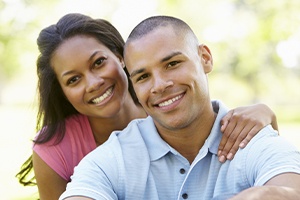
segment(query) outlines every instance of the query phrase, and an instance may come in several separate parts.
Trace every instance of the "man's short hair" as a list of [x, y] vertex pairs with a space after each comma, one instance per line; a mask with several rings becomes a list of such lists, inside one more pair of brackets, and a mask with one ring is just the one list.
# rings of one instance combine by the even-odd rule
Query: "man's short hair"
[[180, 19], [174, 17], [168, 16], [159, 15], [157, 16], [153, 16], [146, 19], [140, 22], [132, 31], [129, 35], [127, 41], [128, 43], [132, 40], [140, 39], [141, 38], [154, 30], [155, 30], [160, 27], [164, 27], [171, 26], [176, 34], [183, 36], [187, 35], [185, 34], [190, 34], [197, 42], [198, 44], [198, 40], [190, 26], [186, 23]]

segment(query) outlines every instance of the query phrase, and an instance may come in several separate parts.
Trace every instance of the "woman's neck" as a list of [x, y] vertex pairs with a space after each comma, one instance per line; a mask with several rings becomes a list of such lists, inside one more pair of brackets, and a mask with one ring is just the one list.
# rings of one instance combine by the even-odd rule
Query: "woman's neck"
[[123, 130], [128, 124], [131, 121], [138, 118], [145, 118], [147, 115], [143, 108], [139, 105], [133, 104], [129, 104], [131, 105], [124, 105], [123, 109], [113, 117], [111, 118], [95, 118], [89, 117], [89, 121], [91, 126], [97, 146], [98, 146], [105, 142], [113, 131], [118, 130]]

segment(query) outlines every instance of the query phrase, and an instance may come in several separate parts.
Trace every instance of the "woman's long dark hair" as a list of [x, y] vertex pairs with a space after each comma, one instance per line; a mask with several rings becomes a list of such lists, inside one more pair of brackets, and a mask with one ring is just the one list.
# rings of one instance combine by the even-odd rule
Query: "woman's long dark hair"
[[[37, 43], [40, 54], [37, 60], [38, 88], [37, 86], [39, 104], [38, 108], [36, 130], [40, 132], [33, 142], [36, 144], [46, 143], [55, 136], [56, 138], [56, 144], [60, 142], [64, 136], [65, 132], [65, 119], [70, 116], [78, 113], [78, 112], [65, 97], [51, 64], [50, 60], [58, 47], [67, 39], [77, 35], [85, 35], [94, 37], [113, 52], [117, 57], [123, 57], [124, 40], [116, 28], [107, 21], [102, 19], [93, 19], [90, 17], [76, 13], [72, 13], [64, 16], [55, 24], [46, 28], [41, 31], [37, 40]], [[16, 176], [21, 184], [26, 185], [36, 185], [34, 175], [29, 176], [33, 170], [32, 156], [30, 156], [24, 163]], [[129, 86], [129, 91], [134, 102], [138, 104], [138, 101], [132, 86], [126, 67], [124, 69], [128, 78]]]

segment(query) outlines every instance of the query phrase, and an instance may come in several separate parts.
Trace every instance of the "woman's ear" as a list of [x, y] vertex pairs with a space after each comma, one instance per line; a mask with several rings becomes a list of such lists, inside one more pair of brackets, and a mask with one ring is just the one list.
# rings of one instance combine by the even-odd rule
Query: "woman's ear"
[[122, 68], [125, 68], [126, 66], [124, 62], [124, 61], [125, 60], [121, 61]]
[[121, 56], [117, 56], [121, 64], [122, 68], [126, 67], [125, 66], [124, 58]]

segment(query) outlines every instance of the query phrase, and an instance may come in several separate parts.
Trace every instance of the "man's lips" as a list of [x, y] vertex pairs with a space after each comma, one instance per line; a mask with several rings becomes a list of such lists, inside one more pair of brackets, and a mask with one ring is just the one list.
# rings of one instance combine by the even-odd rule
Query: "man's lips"
[[160, 108], [168, 106], [172, 104], [177, 101], [183, 97], [183, 94], [180, 94], [174, 97], [169, 99], [157, 104], [154, 105], [160, 107], [162, 107]]

